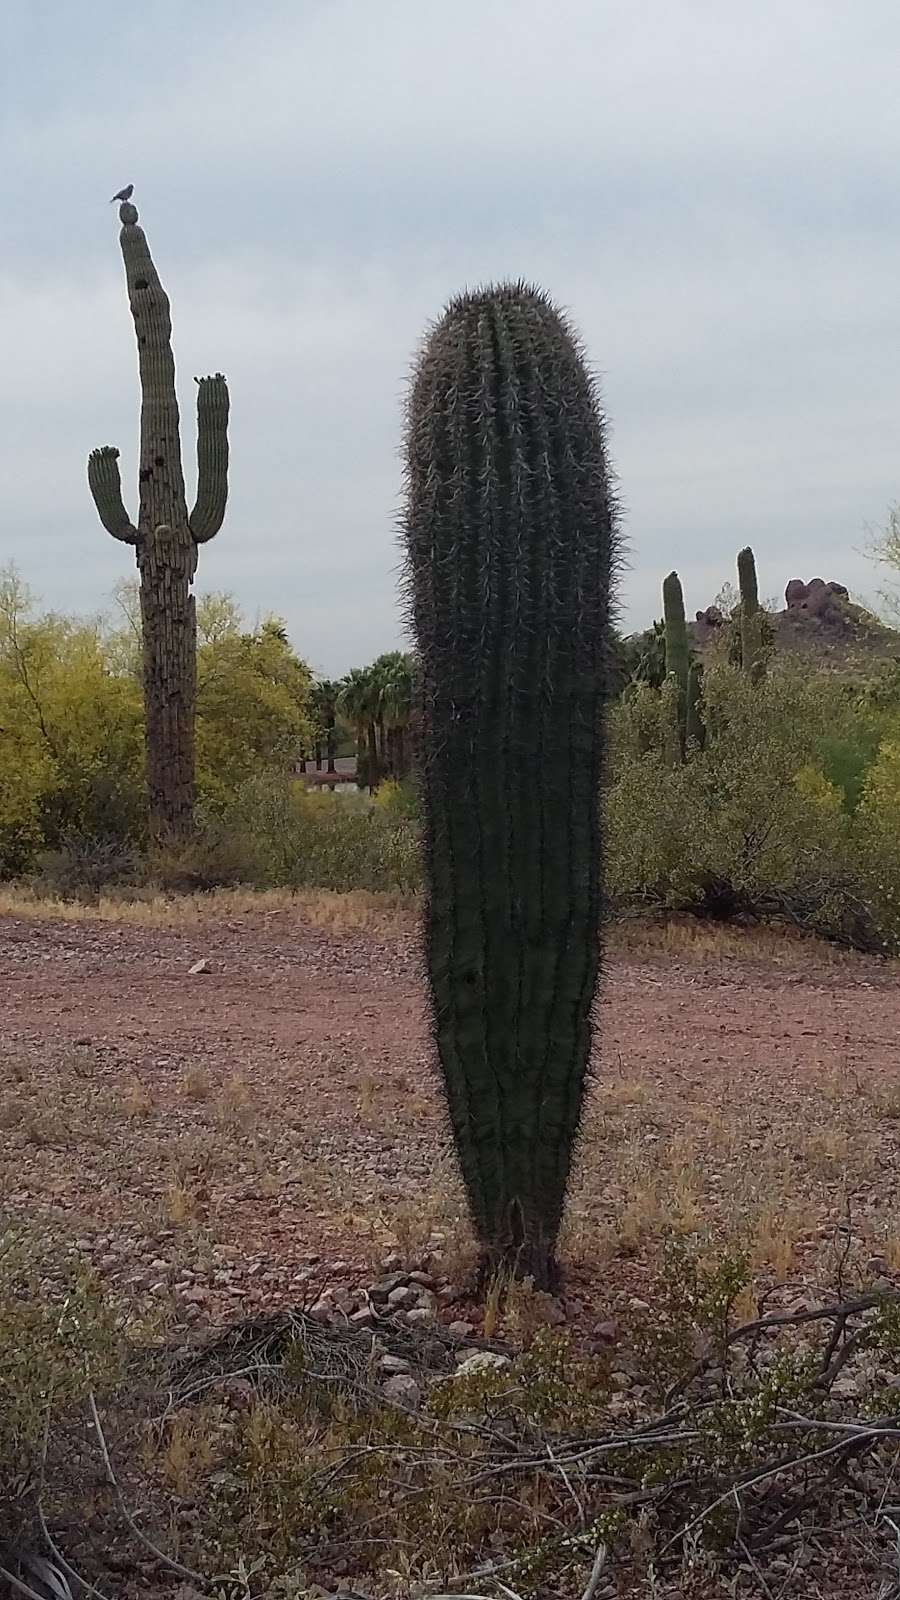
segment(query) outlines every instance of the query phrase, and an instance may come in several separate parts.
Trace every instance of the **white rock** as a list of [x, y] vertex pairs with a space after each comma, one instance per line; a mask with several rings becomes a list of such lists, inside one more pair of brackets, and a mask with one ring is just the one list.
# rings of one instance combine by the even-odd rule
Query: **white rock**
[[457, 1377], [466, 1377], [490, 1371], [502, 1370], [510, 1365], [510, 1358], [500, 1352], [484, 1351], [461, 1351], [455, 1375]]
[[200, 975], [209, 973], [211, 970], [211, 962], [206, 958], [201, 958], [192, 965], [189, 969], [189, 975]]

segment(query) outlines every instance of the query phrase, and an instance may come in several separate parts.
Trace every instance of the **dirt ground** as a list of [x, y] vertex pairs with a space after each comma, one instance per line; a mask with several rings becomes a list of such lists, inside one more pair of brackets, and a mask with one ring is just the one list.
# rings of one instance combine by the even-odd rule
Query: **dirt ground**
[[[113, 1293], [155, 1299], [189, 1319], [220, 1320], [263, 1304], [290, 1304], [336, 1279], [359, 1283], [392, 1250], [410, 1257], [438, 1247], [449, 1276], [462, 1275], [471, 1249], [433, 1065], [415, 933], [402, 919], [353, 927], [303, 906], [230, 910], [179, 925], [5, 916], [0, 919], [0, 1190], [7, 1215], [44, 1224], [90, 1261]], [[789, 1295], [844, 1275], [900, 1281], [900, 1007], [896, 968], [773, 936], [707, 934], [678, 929], [637, 943], [618, 937], [608, 959], [597, 1031], [593, 1087], [564, 1243], [569, 1319], [586, 1332], [648, 1286], [659, 1240], [673, 1228], [739, 1239], [750, 1249], [761, 1287]]]

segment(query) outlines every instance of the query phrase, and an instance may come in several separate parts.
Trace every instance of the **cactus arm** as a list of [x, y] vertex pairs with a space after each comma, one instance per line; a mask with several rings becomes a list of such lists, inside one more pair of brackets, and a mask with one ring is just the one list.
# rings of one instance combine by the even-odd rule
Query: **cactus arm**
[[198, 380], [197, 409], [198, 430], [197, 439], [197, 498], [189, 519], [190, 532], [197, 543], [206, 542], [220, 530], [224, 516], [227, 496], [229, 394], [225, 378], [220, 373]]
[[113, 446], [104, 446], [91, 451], [88, 460], [88, 482], [102, 525], [113, 537], [131, 545], [137, 545], [138, 534], [127, 513], [122, 498], [118, 463], [119, 451]]

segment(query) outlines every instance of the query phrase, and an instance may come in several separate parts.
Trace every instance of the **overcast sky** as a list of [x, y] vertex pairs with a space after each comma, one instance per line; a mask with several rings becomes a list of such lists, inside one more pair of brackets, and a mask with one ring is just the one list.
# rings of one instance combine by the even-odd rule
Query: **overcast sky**
[[121, 447], [124, 499], [134, 513], [139, 394], [112, 192], [129, 181], [172, 307], [187, 480], [195, 473], [194, 375], [223, 369], [233, 395], [229, 511], [221, 534], [201, 551], [198, 588], [232, 590], [249, 614], [275, 609], [312, 665], [334, 675], [402, 641], [397, 595], [402, 393], [421, 332], [455, 290], [496, 277], [533, 278], [571, 313], [601, 378], [630, 551], [621, 602], [632, 628], [659, 614], [659, 582], [676, 565], [690, 611], [711, 601], [745, 542], [755, 546], [763, 595], [781, 594], [788, 578], [820, 575], [870, 593], [878, 581], [859, 551], [900, 488], [900, 6], [888, 0], [540, 0], [428, 0], [142, 1], [5, 0], [0, 30], [0, 566], [12, 558], [47, 606], [90, 611], [104, 605], [117, 579], [133, 572], [128, 551], [100, 528], [85, 482], [85, 455], [97, 443]]

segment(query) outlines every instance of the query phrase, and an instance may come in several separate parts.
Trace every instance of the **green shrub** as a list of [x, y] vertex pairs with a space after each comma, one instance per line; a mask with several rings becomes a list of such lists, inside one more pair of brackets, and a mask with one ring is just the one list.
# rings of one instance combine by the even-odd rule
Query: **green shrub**
[[830, 781], [818, 759], [822, 740], [832, 734], [836, 719], [851, 715], [839, 687], [781, 672], [755, 684], [731, 666], [717, 666], [706, 673], [702, 710], [710, 736], [705, 750], [695, 750], [683, 767], [671, 765], [663, 729], [653, 745], [652, 691], [646, 690], [618, 708], [614, 773], [607, 797], [609, 844], [608, 892], [616, 905], [646, 904], [722, 917], [740, 914], [781, 915], [825, 936], [872, 949], [891, 950], [900, 947], [900, 858], [895, 843], [898, 812], [889, 777], [889, 756], [864, 788], [858, 823], [845, 809], [845, 791]]
[[58, 849], [39, 853], [30, 882], [37, 893], [67, 899], [95, 900], [103, 890], [113, 887], [127, 887], [140, 884], [143, 874], [142, 859], [137, 847], [117, 837], [88, 834], [72, 830], [64, 836]]
[[387, 803], [376, 804], [364, 795], [306, 791], [298, 781], [275, 774], [260, 774], [242, 785], [224, 815], [222, 824], [235, 833], [252, 839], [258, 865], [257, 881], [270, 886], [397, 892], [414, 892], [421, 884], [421, 852], [418, 826], [399, 795], [389, 796]]

